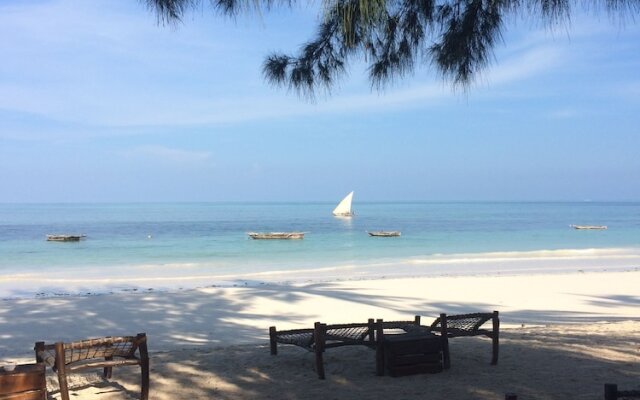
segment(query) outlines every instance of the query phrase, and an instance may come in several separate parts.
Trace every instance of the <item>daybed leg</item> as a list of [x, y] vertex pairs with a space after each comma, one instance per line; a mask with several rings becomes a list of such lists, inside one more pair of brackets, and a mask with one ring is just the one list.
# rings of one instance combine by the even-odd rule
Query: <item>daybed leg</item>
[[383, 320], [379, 318], [376, 322], [376, 372], [378, 376], [385, 376], [384, 359], [384, 335]]
[[141, 366], [141, 400], [148, 400], [149, 394], [150, 379], [149, 378], [149, 368], [150, 370], [149, 361], [147, 343], [146, 338], [146, 334], [142, 333], [137, 335], [137, 339], [139, 340], [139, 350]]
[[[111, 379], [112, 375], [112, 367], [104, 367], [103, 372], [103, 376], [107, 379]], [[112, 356], [107, 356], [109, 357], [105, 357], [105, 360], [108, 361], [114, 360]]]
[[36, 342], [34, 348], [36, 360], [36, 363], [39, 363], [44, 361], [40, 355], [44, 350], [45, 343], [43, 342]]
[[368, 334], [369, 341], [371, 344], [375, 343], [375, 324], [374, 319], [370, 318], [369, 320], [368, 318], [368, 331], [367, 336]]
[[55, 365], [57, 370], [60, 392], [62, 400], [69, 400], [69, 396], [68, 389], [65, 366], [65, 356], [64, 345], [61, 341], [55, 344], [55, 349], [56, 353], [55, 360]]
[[440, 314], [441, 326], [441, 337], [443, 349], [443, 369], [450, 369], [450, 359], [449, 344], [448, 337], [447, 318], [446, 313]]
[[319, 322], [314, 323], [314, 331], [315, 353], [316, 368], [318, 375], [319, 379], [325, 379], [325, 372], [324, 367], [323, 356], [325, 340], [325, 331], [326, 325]]
[[270, 345], [270, 349], [271, 355], [277, 355], [277, 340], [276, 342], [277, 334], [276, 328], [277, 327], [273, 326], [269, 328]]
[[492, 346], [493, 348], [491, 365], [497, 365], [499, 352], [499, 327], [500, 323], [499, 318], [499, 312], [494, 310], [492, 320], [493, 325], [492, 340]]

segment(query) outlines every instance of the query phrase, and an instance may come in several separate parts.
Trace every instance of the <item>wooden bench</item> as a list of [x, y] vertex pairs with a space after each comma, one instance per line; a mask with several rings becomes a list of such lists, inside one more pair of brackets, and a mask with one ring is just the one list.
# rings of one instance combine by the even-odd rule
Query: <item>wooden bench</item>
[[367, 323], [332, 324], [328, 325], [317, 321], [312, 329], [299, 329], [278, 331], [275, 326], [269, 328], [270, 343], [271, 355], [277, 355], [277, 344], [292, 344], [303, 348], [315, 354], [316, 370], [320, 379], [325, 379], [323, 355], [325, 349], [350, 345], [363, 345], [375, 349], [377, 345], [375, 339], [376, 324], [373, 319], [369, 319]]
[[[362, 345], [376, 350], [376, 370], [379, 376], [384, 374], [384, 356], [383, 339], [386, 331], [398, 330], [402, 333], [423, 332], [439, 334], [442, 341], [443, 368], [447, 370], [450, 366], [449, 338], [483, 335], [492, 338], [493, 350], [491, 364], [496, 365], [498, 360], [499, 332], [499, 325], [498, 310], [491, 313], [478, 313], [454, 315], [441, 314], [430, 326], [421, 325], [421, 316], [415, 316], [414, 320], [404, 321], [387, 321], [370, 319], [365, 323], [334, 324], [328, 325], [317, 321], [313, 328], [278, 331], [275, 326], [269, 327], [270, 347], [271, 355], [277, 355], [277, 344], [289, 344], [301, 347], [315, 354], [316, 369], [320, 379], [325, 379], [323, 356], [324, 351], [329, 348], [353, 345]], [[482, 326], [491, 319], [493, 325], [491, 330], [483, 329]]]
[[[492, 339], [492, 354], [491, 365], [496, 365], [498, 361], [499, 349], [499, 311], [494, 311], [491, 313], [476, 313], [453, 315], [449, 315], [443, 314], [432, 323], [430, 328], [432, 332], [436, 333], [442, 331], [443, 325], [449, 338], [462, 337], [468, 337], [481, 335], [486, 336]], [[482, 329], [483, 324], [491, 320], [492, 322], [492, 329]], [[445, 368], [450, 367], [450, 359], [445, 360]]]
[[[323, 355], [325, 349], [345, 346], [362, 345], [376, 350], [376, 370], [378, 375], [384, 375], [384, 358], [383, 339], [385, 330], [399, 330], [403, 332], [413, 332], [421, 330], [427, 332], [431, 329], [427, 326], [420, 325], [420, 316], [416, 316], [412, 321], [387, 321], [370, 319], [365, 323], [329, 324], [316, 322], [313, 329], [299, 329], [278, 331], [275, 326], [269, 328], [271, 355], [277, 355], [277, 344], [289, 344], [301, 347], [315, 354], [316, 370], [320, 379], [325, 379]], [[444, 335], [445, 339], [449, 337]]]
[[68, 343], [58, 342], [54, 344], [46, 344], [42, 342], [37, 342], [34, 347], [37, 362], [44, 362], [53, 368], [57, 372], [62, 400], [69, 400], [67, 377], [69, 373], [88, 368], [103, 368], [104, 378], [111, 378], [113, 367], [128, 365], [139, 365], [141, 369], [141, 400], [147, 400], [149, 392], [149, 363], [146, 333], [141, 333], [135, 336], [109, 337], [79, 341]]

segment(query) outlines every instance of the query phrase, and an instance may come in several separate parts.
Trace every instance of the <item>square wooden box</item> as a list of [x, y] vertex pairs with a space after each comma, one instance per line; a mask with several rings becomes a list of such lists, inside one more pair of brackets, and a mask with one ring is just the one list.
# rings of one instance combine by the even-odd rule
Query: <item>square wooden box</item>
[[422, 373], [435, 373], [443, 371], [443, 348], [442, 339], [438, 336], [430, 334], [399, 334], [397, 335], [388, 335], [384, 337], [384, 362], [389, 375], [394, 377]]
[[45, 363], [39, 363], [37, 364], [27, 364], [17, 365], [13, 371], [7, 371], [0, 368], [0, 400], [45, 400], [46, 396]]

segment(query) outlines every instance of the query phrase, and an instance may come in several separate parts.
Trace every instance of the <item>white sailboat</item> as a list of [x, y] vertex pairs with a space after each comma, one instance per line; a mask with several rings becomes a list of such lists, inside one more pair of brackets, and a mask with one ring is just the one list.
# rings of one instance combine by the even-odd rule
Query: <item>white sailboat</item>
[[349, 217], [353, 216], [352, 207], [352, 200], [354, 192], [352, 190], [336, 207], [333, 211], [333, 216], [345, 217]]

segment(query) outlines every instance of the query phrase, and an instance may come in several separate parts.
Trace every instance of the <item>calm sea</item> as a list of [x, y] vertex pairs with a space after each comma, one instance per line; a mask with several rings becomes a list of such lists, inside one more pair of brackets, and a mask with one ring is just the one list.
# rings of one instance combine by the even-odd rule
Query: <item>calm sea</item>
[[[331, 214], [334, 203], [268, 203], [66, 204], [0, 204], [0, 274], [32, 273], [74, 269], [92, 272], [96, 275], [113, 267], [146, 265], [161, 270], [164, 265], [183, 265], [196, 266], [210, 273], [240, 273], [327, 267], [352, 264], [363, 265], [381, 260], [403, 260], [441, 254], [532, 251], [537, 250], [604, 248], [640, 248], [640, 203], [393, 203], [369, 203], [355, 202], [356, 216], [350, 219], [334, 218]], [[294, 231], [307, 231], [304, 241], [259, 241], [248, 239], [247, 231]], [[86, 239], [78, 243], [46, 242], [45, 234], [86, 234]], [[403, 236], [396, 238], [370, 238], [366, 230], [401, 230]], [[578, 231], [570, 228], [569, 224], [606, 225], [610, 228], [604, 231]]]

